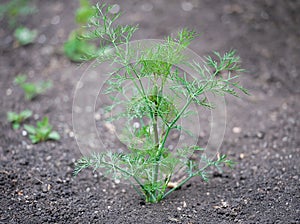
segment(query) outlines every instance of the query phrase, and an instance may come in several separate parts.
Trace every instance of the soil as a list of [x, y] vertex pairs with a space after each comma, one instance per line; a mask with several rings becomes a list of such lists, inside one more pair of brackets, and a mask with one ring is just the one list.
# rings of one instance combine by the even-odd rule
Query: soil
[[[184, 27], [193, 28], [203, 34], [194, 44], [190, 47], [201, 56], [215, 50], [223, 52], [231, 48], [237, 50], [247, 71], [243, 76], [242, 83], [251, 91], [251, 96], [240, 99], [227, 98], [227, 126], [222, 148], [237, 164], [233, 170], [227, 169], [222, 173], [214, 171], [209, 182], [203, 182], [200, 178], [196, 178], [158, 204], [145, 204], [131, 188], [121, 183], [116, 183], [90, 170], [85, 170], [80, 176], [73, 178], [74, 161], [81, 156], [72, 131], [72, 103], [74, 88], [81, 75], [78, 65], [70, 62], [63, 54], [61, 48], [69, 33], [75, 27], [73, 16], [77, 6], [75, 2], [41, 0], [36, 2], [39, 12], [19, 22], [38, 31], [39, 35], [36, 43], [25, 47], [15, 45], [11, 31], [3, 20], [0, 29], [0, 96], [1, 107], [0, 114], [0, 223], [300, 223], [300, 143], [299, 134], [300, 110], [299, 96], [300, 76], [300, 1], [295, 0], [279, 1], [274, 0], [232, 1], [191, 0], [186, 2], [180, 1], [128, 1], [118, 2], [122, 10], [127, 11], [121, 22], [141, 25], [135, 39], [154, 38], [159, 39]], [[27, 108], [33, 110], [35, 115], [29, 122], [34, 124], [35, 120], [43, 116], [49, 116], [51, 123], [63, 138], [58, 142], [48, 142], [32, 145], [26, 136], [22, 136], [22, 129], [14, 131], [6, 120], [6, 111], [19, 111]], [[13, 78], [20, 73], [26, 73], [33, 81], [51, 79], [55, 86], [48, 92], [29, 103], [25, 101], [22, 91], [13, 84]]]

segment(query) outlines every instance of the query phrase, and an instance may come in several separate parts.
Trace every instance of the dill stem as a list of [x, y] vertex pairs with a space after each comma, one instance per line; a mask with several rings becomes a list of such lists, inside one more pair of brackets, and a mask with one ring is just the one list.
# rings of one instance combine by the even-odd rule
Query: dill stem
[[[158, 123], [158, 106], [159, 108], [158, 101], [158, 90], [157, 83], [156, 81], [153, 92], [153, 96], [156, 102], [154, 114], [152, 124], [153, 122], [154, 139], [155, 143], [154, 150], [156, 156], [155, 157], [155, 162], [153, 168], [153, 174], [152, 172], [153, 177], [152, 184], [155, 185], [156, 185], [158, 178], [159, 166], [159, 162], [160, 156], [157, 155], [161, 154], [158, 152], [159, 148], [159, 142]], [[157, 193], [157, 191], [156, 190], [154, 193], [155, 197]]]

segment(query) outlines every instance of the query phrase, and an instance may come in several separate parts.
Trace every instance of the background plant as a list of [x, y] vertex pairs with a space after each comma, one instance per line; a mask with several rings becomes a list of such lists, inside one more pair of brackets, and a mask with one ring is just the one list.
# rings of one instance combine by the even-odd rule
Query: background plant
[[[196, 175], [207, 181], [207, 168], [212, 167], [220, 168], [222, 164], [232, 167], [233, 161], [226, 159], [226, 155], [219, 155], [214, 160], [208, 157], [203, 153], [198, 153], [206, 150], [196, 145], [188, 145], [170, 150], [166, 145], [171, 132], [176, 129], [181, 129], [178, 121], [188, 115], [191, 104], [195, 104], [210, 109], [215, 106], [206, 99], [205, 94], [210, 93], [223, 96], [227, 93], [238, 97], [237, 89], [247, 94], [247, 90], [240, 86], [237, 80], [239, 72], [243, 71], [240, 67], [240, 58], [235, 55], [235, 51], [230, 51], [222, 55], [216, 51], [212, 56], [208, 56], [200, 63], [187, 61], [183, 52], [198, 35], [196, 32], [183, 29], [175, 36], [167, 37], [164, 42], [145, 49], [138, 49], [140, 54], [136, 54], [137, 49], [131, 49], [130, 41], [138, 26], [122, 25], [116, 24], [116, 20], [120, 17], [120, 13], [110, 14], [111, 6], [104, 4], [95, 6], [97, 14], [88, 24], [90, 32], [82, 36], [85, 40], [96, 39], [102, 44], [110, 43], [112, 50], [110, 54], [98, 55], [96, 59], [100, 62], [109, 61], [120, 66], [112, 73], [104, 93], [110, 95], [114, 103], [106, 109], [113, 114], [111, 120], [126, 120], [122, 138], [126, 140], [128, 150], [120, 153], [112, 150], [108, 152], [95, 154], [82, 158], [76, 163], [75, 174], [79, 173], [82, 169], [89, 167], [96, 169], [104, 169], [106, 174], [114, 178], [128, 180], [140, 196], [148, 202], [158, 202], [180, 187]], [[185, 176], [172, 189], [168, 189], [168, 185], [178, 170], [184, 170]], [[176, 67], [181, 64], [186, 64], [197, 73], [199, 77], [191, 77]], [[121, 105], [125, 109], [120, 113], [114, 110]], [[132, 124], [139, 121], [138, 127]], [[179, 106], [179, 102], [183, 102], [183, 106]]]
[[33, 1], [27, 0], [11, 0], [4, 3], [0, 4], [0, 20], [7, 19], [8, 23], [11, 28], [15, 28], [17, 25], [17, 24], [19, 17], [23, 17], [32, 14], [37, 11], [36, 7], [34, 6]]
[[36, 30], [31, 30], [25, 27], [19, 27], [15, 30], [14, 35], [14, 36], [19, 44], [22, 45], [26, 45], [34, 42], [34, 41], [38, 34]]
[[6, 20], [8, 24], [11, 29], [15, 29], [14, 34], [14, 36], [18, 44], [22, 45], [26, 45], [32, 43], [33, 43], [36, 38], [37, 34], [37, 30], [32, 30], [24, 26], [20, 25], [21, 19], [23, 19], [27, 16], [32, 14], [36, 12], [37, 10], [32, 0], [11, 0], [4, 3], [0, 4], [0, 21], [5, 20]]
[[53, 131], [53, 128], [49, 123], [48, 117], [44, 117], [41, 121], [37, 121], [36, 126], [37, 127], [35, 127], [31, 125], [24, 125], [24, 129], [29, 133], [29, 137], [32, 143], [35, 144], [43, 141], [50, 140], [58, 140], [60, 139], [60, 135], [55, 131]]
[[88, 21], [92, 18], [96, 11], [95, 10], [90, 3], [89, 0], [80, 0], [79, 3], [80, 3], [79, 7], [76, 11], [75, 16], [75, 21], [80, 27], [71, 32], [67, 41], [65, 42], [64, 47], [64, 52], [67, 57], [71, 60], [76, 62], [80, 62], [84, 60], [91, 59], [91, 55], [95, 55], [97, 51], [97, 48], [94, 43], [91, 42], [80, 38], [86, 31], [86, 29], [83, 25], [88, 23]]
[[20, 127], [21, 123], [27, 119], [32, 116], [32, 111], [28, 110], [24, 110], [19, 113], [13, 112], [7, 112], [7, 120], [12, 123], [12, 125], [14, 129], [18, 129]]
[[43, 81], [36, 83], [34, 83], [26, 82], [27, 78], [27, 76], [23, 74], [21, 75], [19, 75], [14, 79], [14, 83], [20, 86], [23, 90], [25, 95], [25, 99], [30, 100], [31, 100], [37, 96], [38, 95], [46, 92], [46, 90], [50, 89], [52, 86], [52, 82], [50, 81]]

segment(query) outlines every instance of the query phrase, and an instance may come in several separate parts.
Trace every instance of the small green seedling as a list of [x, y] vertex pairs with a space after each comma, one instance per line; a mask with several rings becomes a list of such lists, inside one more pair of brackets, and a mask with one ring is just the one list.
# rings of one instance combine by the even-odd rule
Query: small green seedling
[[4, 17], [8, 22], [10, 27], [13, 28], [15, 27], [19, 18], [19, 17], [26, 16], [32, 14], [37, 11], [37, 8], [33, 5], [31, 0], [8, 0], [10, 1], [6, 1], [6, 3], [1, 3], [0, 6], [0, 19], [1, 21]]
[[[121, 137], [128, 147], [123, 152], [113, 151], [95, 153], [80, 159], [76, 164], [75, 175], [85, 168], [104, 169], [103, 173], [112, 178], [125, 180], [131, 183], [136, 192], [147, 202], [156, 203], [165, 198], [192, 178], [198, 176], [207, 181], [207, 168], [212, 167], [220, 169], [221, 165], [233, 166], [233, 162], [220, 154], [214, 158], [209, 158], [202, 147], [189, 142], [184, 145], [178, 145], [173, 148], [167, 146], [173, 131], [186, 129], [181, 126], [180, 121], [185, 120], [194, 109], [190, 108], [193, 104], [200, 108], [213, 109], [215, 105], [207, 100], [206, 94], [211, 94], [223, 96], [227, 94], [238, 96], [238, 91], [247, 94], [247, 90], [238, 83], [238, 76], [243, 70], [240, 66], [240, 59], [233, 50], [221, 55], [217, 52], [213, 52], [212, 56], [204, 57], [201, 62], [186, 59], [184, 52], [192, 41], [199, 35], [193, 31], [185, 29], [179, 31], [177, 35], [167, 37], [163, 43], [158, 43], [150, 47], [133, 48], [130, 41], [133, 33], [137, 30], [137, 26], [114, 24], [120, 15], [119, 13], [112, 15], [110, 12], [111, 6], [104, 5], [96, 5], [97, 13], [94, 19], [88, 25], [92, 31], [84, 37], [95, 39], [104, 44], [109, 43], [112, 50], [109, 54], [104, 54], [96, 58], [99, 63], [110, 61], [118, 65], [110, 75], [103, 93], [112, 98], [112, 105], [108, 106], [107, 112], [113, 115], [110, 120], [119, 121], [121, 130], [123, 123], [124, 131]], [[183, 64], [187, 65], [195, 75], [191, 76], [178, 68]], [[177, 174], [184, 173], [182, 178], [175, 179]], [[170, 185], [174, 181], [178, 182], [170, 189]], [[140, 125], [133, 125], [138, 121]]]
[[25, 27], [20, 27], [16, 29], [14, 33], [14, 36], [19, 44], [22, 45], [27, 45], [34, 42], [34, 41], [37, 36], [37, 31], [35, 30], [31, 30]]
[[[82, 27], [79, 28], [71, 32], [67, 41], [65, 42], [64, 47], [64, 52], [67, 57], [72, 61], [76, 62], [80, 62], [86, 60], [92, 59], [97, 53], [97, 48], [94, 44], [87, 40], [80, 38], [86, 31], [86, 28]], [[82, 26], [82, 25], [87, 23], [93, 16], [96, 12], [94, 7], [92, 7], [89, 1], [90, 0], [80, 0], [80, 6], [77, 10], [75, 14], [75, 21], [78, 25]]]
[[46, 92], [46, 90], [50, 89], [52, 86], [52, 82], [50, 81], [43, 81], [38, 83], [34, 83], [26, 82], [27, 78], [27, 76], [25, 75], [19, 75], [15, 78], [14, 83], [20, 86], [23, 90], [25, 95], [25, 99], [30, 100], [31, 100], [37, 96], [38, 95]]
[[19, 129], [19, 128], [23, 121], [24, 121], [30, 117], [32, 116], [32, 111], [28, 110], [23, 110], [25, 111], [21, 111], [19, 114], [14, 112], [7, 112], [7, 120], [11, 123], [12, 123], [13, 130], [14, 129]]
[[79, 24], [83, 25], [89, 22], [89, 20], [93, 17], [96, 12], [95, 8], [90, 4], [89, 0], [80, 0], [80, 5], [78, 9], [76, 11], [75, 16], [75, 20], [77, 24]]
[[60, 134], [59, 136], [58, 132], [51, 130], [53, 129], [51, 125], [49, 124], [48, 117], [44, 117], [41, 121], [37, 121], [36, 126], [36, 127], [29, 125], [24, 124], [24, 129], [29, 133], [29, 137], [32, 143], [35, 144], [44, 141], [50, 140], [54, 140], [58, 141], [60, 138]]

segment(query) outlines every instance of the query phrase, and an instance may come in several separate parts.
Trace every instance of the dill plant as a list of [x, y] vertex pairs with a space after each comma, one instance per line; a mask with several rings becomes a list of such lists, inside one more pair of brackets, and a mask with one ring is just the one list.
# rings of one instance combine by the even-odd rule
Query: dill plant
[[[90, 0], [79, 0], [79, 6], [75, 13], [75, 21], [79, 28], [75, 29], [70, 33], [67, 41], [65, 42], [63, 47], [65, 55], [73, 62], [81, 62], [86, 60], [90, 60], [96, 57], [99, 50], [95, 44], [95, 43], [80, 37], [86, 33], [86, 27], [82, 26], [85, 24], [92, 18], [95, 13], [95, 8], [91, 5]], [[89, 56], [93, 55], [93, 57]]]
[[[220, 168], [223, 163], [231, 167], [234, 163], [223, 155], [218, 155], [215, 159], [211, 159], [203, 154], [197, 152], [206, 150], [196, 145], [189, 145], [171, 150], [165, 145], [173, 129], [182, 129], [178, 121], [188, 115], [190, 104], [195, 104], [210, 109], [214, 107], [205, 96], [206, 92], [223, 96], [227, 94], [238, 96], [237, 90], [247, 94], [247, 90], [242, 87], [237, 81], [238, 73], [244, 71], [240, 67], [240, 60], [233, 50], [222, 55], [215, 51], [212, 56], [205, 57], [203, 65], [196, 62], [186, 62], [183, 52], [198, 35], [196, 32], [183, 29], [174, 37], [167, 37], [164, 42], [145, 49], [134, 57], [134, 64], [131, 60], [136, 50], [130, 47], [131, 38], [138, 27], [127, 25], [117, 25], [116, 20], [120, 17], [120, 13], [114, 14], [110, 13], [111, 6], [104, 4], [94, 6], [97, 13], [90, 21], [88, 25], [90, 32], [81, 37], [88, 40], [96, 40], [101, 44], [110, 44], [111, 52], [97, 55], [96, 60], [100, 62], [110, 61], [121, 66], [112, 73], [105, 92], [107, 94], [118, 93], [113, 98], [114, 104], [106, 108], [111, 112], [119, 105], [123, 105], [124, 110], [119, 113], [114, 113], [112, 120], [126, 119], [126, 123], [122, 137], [127, 146], [127, 152], [113, 152], [113, 151], [98, 153], [83, 157], [77, 161], [74, 172], [75, 176], [84, 168], [104, 169], [106, 174], [111, 177], [130, 181], [137, 192], [146, 202], [156, 203], [160, 201], [194, 177], [199, 176], [207, 180], [207, 168], [212, 167]], [[198, 77], [192, 78], [175, 67], [182, 63], [186, 64], [197, 73]], [[168, 188], [171, 180], [179, 169], [185, 171], [185, 176], [172, 188]], [[126, 95], [127, 90], [132, 92], [131, 96], [123, 98], [117, 96]], [[183, 106], [178, 107], [177, 100], [184, 102]], [[126, 88], [125, 83], [132, 83], [130, 87]], [[131, 125], [135, 121], [139, 121], [139, 125]], [[200, 162], [206, 164], [200, 167]], [[143, 80], [147, 80], [147, 86]], [[165, 92], [167, 88], [170, 93]], [[195, 154], [197, 159], [193, 158]]]
[[11, 0], [9, 1], [1, 1], [0, 6], [0, 21], [3, 19], [7, 19], [8, 25], [9, 23], [10, 28], [15, 28], [17, 25], [18, 20], [22, 17], [30, 15], [36, 12], [37, 11], [37, 7], [33, 4], [35, 2], [31, 0]]

